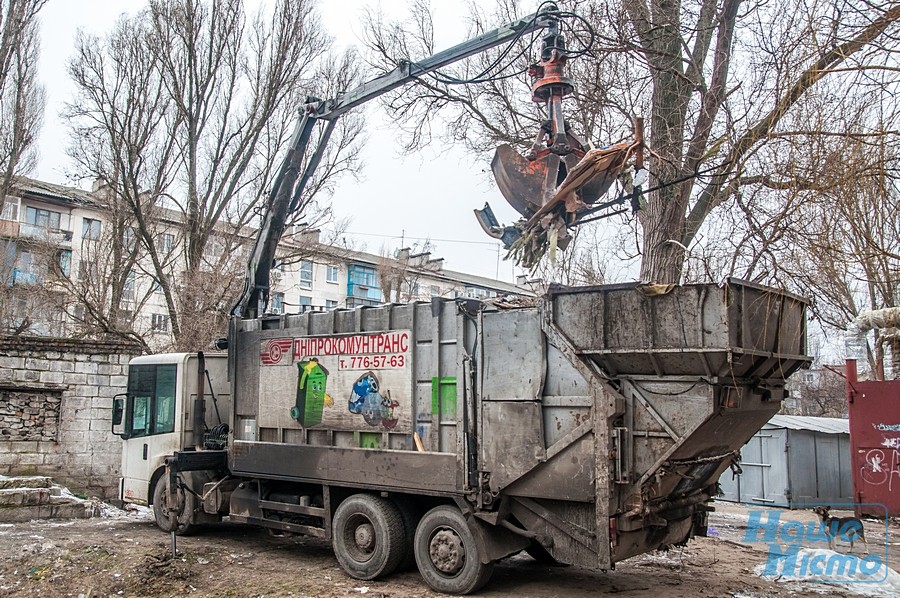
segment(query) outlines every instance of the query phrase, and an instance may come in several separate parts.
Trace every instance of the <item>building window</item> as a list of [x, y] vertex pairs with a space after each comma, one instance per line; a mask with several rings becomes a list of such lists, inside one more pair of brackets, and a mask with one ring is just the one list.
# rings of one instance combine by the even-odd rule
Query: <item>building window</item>
[[159, 240], [159, 249], [160, 253], [164, 255], [168, 255], [172, 251], [174, 244], [174, 235], [169, 233], [161, 233]]
[[337, 307], [338, 303], [336, 300], [325, 300], [325, 305], [327, 309], [332, 309]]
[[101, 234], [101, 221], [99, 220], [87, 218], [83, 218], [83, 223], [82, 238], [96, 240], [100, 238]]
[[56, 231], [60, 230], [61, 213], [32, 207], [26, 207], [26, 223], [32, 225]]
[[16, 267], [13, 272], [12, 284], [34, 284], [42, 281], [39, 275], [39, 268], [34, 254], [28, 251], [21, 251], [18, 256], [16, 262]]
[[165, 314], [153, 313], [155, 314], [151, 314], [151, 330], [159, 332], [167, 332], [169, 329], [169, 316]]
[[[357, 298], [365, 301], [365, 305], [375, 305], [380, 304], [383, 298], [380, 288], [378, 286], [378, 278], [377, 273], [374, 267], [351, 264], [348, 268], [348, 281], [347, 294], [348, 298]], [[355, 307], [348, 299], [347, 307]]]
[[350, 283], [357, 286], [372, 287], [377, 287], [377, 274], [374, 268], [362, 266], [356, 266], [350, 271], [349, 278]]
[[326, 271], [326, 282], [331, 283], [338, 283], [339, 270], [338, 266], [328, 265]]
[[346, 300], [346, 306], [349, 308], [353, 308], [361, 306], [377, 306], [381, 304], [379, 300], [359, 298], [359, 297], [348, 296]]
[[299, 268], [299, 287], [305, 289], [312, 289], [313, 281], [313, 263], [309, 261], [300, 261]]
[[213, 237], [208, 240], [205, 252], [208, 256], [213, 257], [218, 257], [222, 255], [225, 250], [225, 240], [220, 237]]
[[126, 227], [123, 231], [122, 235], [123, 239], [123, 246], [126, 251], [134, 251], [136, 244], [136, 230], [132, 227]]
[[276, 292], [271, 294], [270, 306], [271, 304], [270, 312], [274, 314], [284, 314], [284, 293], [280, 292]]
[[2, 213], [0, 213], [0, 219], [11, 221], [17, 221], [19, 212], [19, 199], [7, 197], [2, 209]]
[[71, 262], [72, 254], [71, 250], [58, 250], [57, 253], [57, 262], [60, 270], [64, 276], [69, 277], [71, 269]]
[[122, 292], [122, 297], [121, 297], [123, 301], [134, 301], [135, 297], [135, 284], [136, 284], [134, 272], [129, 272], [124, 282]]
[[430, 296], [434, 297], [438, 297], [441, 295], [441, 291], [439, 286], [435, 285], [431, 285], [430, 288]]

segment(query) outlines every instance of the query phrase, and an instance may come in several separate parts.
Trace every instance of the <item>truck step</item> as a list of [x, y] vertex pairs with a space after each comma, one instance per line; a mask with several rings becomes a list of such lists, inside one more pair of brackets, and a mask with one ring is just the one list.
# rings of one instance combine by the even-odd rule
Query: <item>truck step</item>
[[307, 515], [324, 518], [325, 514], [324, 508], [318, 507], [306, 506], [297, 504], [264, 500], [259, 500], [259, 508], [264, 509], [299, 514]]
[[326, 534], [325, 528], [313, 526], [292, 523], [271, 519], [267, 519], [232, 515], [228, 518], [233, 522], [237, 522], [264, 527], [277, 530], [288, 531], [310, 536], [325, 538]]

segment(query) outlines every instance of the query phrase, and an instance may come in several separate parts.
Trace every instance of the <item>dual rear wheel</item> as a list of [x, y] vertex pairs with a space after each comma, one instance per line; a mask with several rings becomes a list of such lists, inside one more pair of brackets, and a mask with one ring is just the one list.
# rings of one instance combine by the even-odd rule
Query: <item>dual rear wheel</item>
[[422, 517], [416, 529], [414, 544], [415, 559], [422, 577], [431, 588], [437, 591], [452, 594], [467, 594], [481, 589], [489, 580], [493, 572], [494, 562], [485, 564], [481, 562], [475, 539], [460, 511], [452, 506], [442, 505], [431, 510]]
[[358, 493], [346, 499], [337, 507], [333, 520], [333, 543], [336, 556], [343, 569], [352, 577], [363, 580], [370, 580], [389, 575], [414, 558], [422, 577], [431, 588], [440, 592], [455, 594], [466, 594], [476, 591], [485, 585], [493, 572], [493, 563], [481, 563], [475, 539], [460, 511], [453, 506], [441, 505], [427, 512], [412, 529], [416, 519], [413, 504], [403, 501], [397, 503], [381, 497]]

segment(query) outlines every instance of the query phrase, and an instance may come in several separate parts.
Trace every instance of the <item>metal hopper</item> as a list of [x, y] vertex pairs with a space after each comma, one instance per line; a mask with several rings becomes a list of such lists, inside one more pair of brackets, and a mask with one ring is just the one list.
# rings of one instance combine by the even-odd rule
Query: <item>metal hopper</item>
[[[594, 446], [612, 446], [610, 471], [595, 471], [597, 510], [611, 517], [611, 562], [696, 534], [705, 534], [705, 501], [714, 495], [718, 477], [727, 466], [739, 467], [739, 449], [781, 406], [786, 378], [812, 360], [806, 353], [806, 300], [793, 294], [730, 278], [723, 285], [643, 286], [635, 284], [551, 289], [545, 321], [548, 339], [600, 388], [601, 405], [608, 406], [607, 430], [594, 426], [594, 434], [607, 437]], [[514, 490], [528, 493], [527, 483]]]

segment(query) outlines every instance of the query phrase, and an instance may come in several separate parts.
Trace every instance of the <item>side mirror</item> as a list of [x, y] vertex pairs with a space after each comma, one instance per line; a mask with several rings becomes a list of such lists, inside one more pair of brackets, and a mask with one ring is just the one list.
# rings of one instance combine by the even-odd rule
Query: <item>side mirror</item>
[[124, 439], [127, 437], [125, 427], [123, 423], [127, 397], [127, 393], [121, 393], [113, 396], [111, 430], [113, 434], [117, 435]]

